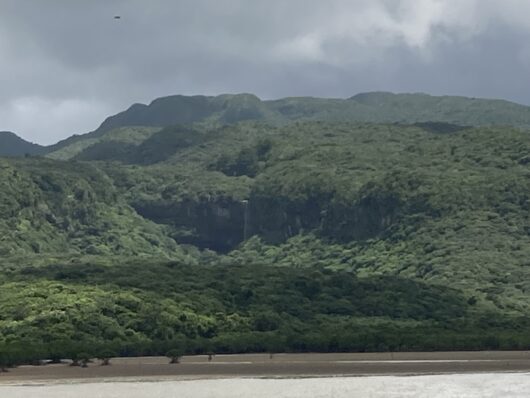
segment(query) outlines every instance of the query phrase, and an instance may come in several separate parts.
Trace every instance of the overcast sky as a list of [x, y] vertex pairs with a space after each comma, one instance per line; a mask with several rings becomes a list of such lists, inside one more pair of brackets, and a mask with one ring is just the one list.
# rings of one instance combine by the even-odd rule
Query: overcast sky
[[530, 0], [89, 0], [0, 0], [0, 130], [10, 130], [31, 141], [49, 144], [75, 133], [83, 133], [96, 129], [106, 116], [119, 112], [136, 102], [148, 103], [156, 97], [174, 94], [209, 94], [252, 92], [265, 99], [293, 96], [347, 97], [365, 91], [419, 92], [502, 98], [530, 105]]

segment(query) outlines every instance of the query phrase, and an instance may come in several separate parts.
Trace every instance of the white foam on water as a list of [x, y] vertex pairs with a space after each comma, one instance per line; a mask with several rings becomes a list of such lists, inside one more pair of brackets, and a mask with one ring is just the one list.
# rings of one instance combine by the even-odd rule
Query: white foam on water
[[90, 398], [250, 398], [391, 398], [530, 398], [530, 373], [494, 373], [492, 374], [470, 374], [411, 376], [403, 377], [395, 376], [314, 378], [302, 379], [222, 379], [181, 381], [133, 382], [104, 382], [69, 384], [39, 385], [18, 385], [0, 386], [0, 398], [59, 398], [63, 397]]

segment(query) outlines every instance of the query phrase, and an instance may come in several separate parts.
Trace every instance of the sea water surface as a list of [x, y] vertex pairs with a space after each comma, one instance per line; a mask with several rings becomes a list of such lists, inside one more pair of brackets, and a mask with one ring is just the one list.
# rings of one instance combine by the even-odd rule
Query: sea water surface
[[50, 398], [65, 397], [88, 398], [245, 398], [299, 398], [404, 398], [530, 398], [530, 373], [493, 373], [491, 374], [466, 374], [406, 376], [341, 377], [294, 379], [265, 379], [245, 378], [186, 380], [165, 380], [136, 382], [132, 381], [108, 382], [101, 381], [76, 383], [60, 382], [62, 384], [40, 384], [34, 381], [32, 384], [0, 385], [0, 398]]

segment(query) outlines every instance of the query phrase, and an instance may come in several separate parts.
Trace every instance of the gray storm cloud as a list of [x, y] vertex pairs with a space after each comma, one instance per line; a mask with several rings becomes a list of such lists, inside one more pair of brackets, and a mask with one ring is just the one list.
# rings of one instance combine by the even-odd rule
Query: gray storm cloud
[[156, 97], [173, 94], [216, 94], [228, 92], [252, 92], [263, 98], [305, 95], [332, 97], [347, 97], [361, 91], [380, 90], [497, 97], [530, 104], [530, 19], [530, 2], [523, 0], [370, 0], [275, 0], [261, 1], [239, 0], [96, 0], [80, 2], [68, 0], [0, 0], [0, 130], [12, 130], [27, 139], [41, 143], [52, 143], [67, 136], [92, 130], [108, 115], [119, 111], [135, 102], [148, 102]]

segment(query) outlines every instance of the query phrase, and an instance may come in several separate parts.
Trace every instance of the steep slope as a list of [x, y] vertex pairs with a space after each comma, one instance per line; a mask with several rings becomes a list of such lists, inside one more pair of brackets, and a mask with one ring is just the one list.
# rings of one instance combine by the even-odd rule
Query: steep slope
[[[107, 121], [95, 133], [74, 137], [46, 158], [0, 159], [0, 291], [0, 359], [7, 348], [49, 357], [70, 355], [73, 346], [86, 351], [109, 347], [124, 355], [161, 354], [178, 345], [191, 353], [217, 352], [476, 349], [525, 349], [530, 343], [530, 133], [522, 127], [528, 126], [528, 108], [503, 101], [368, 92], [343, 101], [300, 97], [264, 102], [251, 95], [160, 99], [147, 106], [137, 106]], [[48, 351], [38, 351], [43, 340]]]
[[77, 157], [87, 149], [87, 153], [80, 157], [84, 158], [89, 158], [92, 160], [102, 160], [109, 159], [122, 160], [122, 155], [127, 153], [132, 150], [160, 130], [160, 128], [136, 126], [126, 126], [117, 128], [104, 133], [102, 135], [80, 139], [52, 152], [47, 155], [48, 158], [59, 160], [69, 160]]
[[26, 141], [11, 132], [4, 132], [0, 131], [0, 156], [13, 156], [34, 155], [39, 154], [44, 152], [44, 147]]
[[115, 129], [132, 126], [164, 127], [176, 125], [191, 125], [197, 123], [205, 125], [215, 125], [233, 123], [248, 120], [270, 120], [274, 118], [261, 100], [252, 94], [239, 94], [237, 95], [221, 95], [216, 97], [175, 95], [156, 99], [148, 105], [140, 104], [135, 104], [125, 111], [108, 118], [94, 131], [84, 135], [71, 137], [47, 148], [47, 153], [56, 158], [55, 151], [61, 151], [61, 153], [70, 152], [69, 147], [85, 147], [90, 144], [96, 142], [98, 138]]
[[161, 127], [179, 124], [190, 124], [207, 121], [220, 121], [226, 123], [234, 123], [246, 120], [259, 120], [267, 117], [266, 108], [259, 98], [250, 94], [240, 94], [236, 95], [221, 95], [216, 97], [198, 96], [189, 97], [180, 95], [158, 98], [148, 105], [136, 104], [124, 112], [107, 118], [95, 132], [98, 133], [122, 126], [136, 125]]
[[1, 161], [0, 174], [4, 189], [0, 193], [0, 288], [4, 295], [0, 307], [0, 353], [4, 341], [34, 356], [70, 355], [72, 347], [89, 351], [108, 346], [124, 355], [160, 354], [177, 345], [192, 353], [215, 352], [476, 349], [521, 349], [529, 346], [530, 302], [529, 134], [514, 128], [459, 128], [437, 124], [417, 126], [308, 122], [273, 127], [251, 122], [216, 129], [164, 128], [126, 153], [146, 156], [119, 162], [113, 161], [83, 162], [25, 158]]
[[[310, 267], [315, 264], [351, 269], [363, 275], [390, 273], [460, 286], [482, 300], [497, 300], [495, 305], [518, 312], [530, 308], [530, 302], [524, 298], [530, 289], [526, 260], [530, 243], [530, 226], [528, 192], [530, 137], [528, 133], [508, 128], [472, 128], [444, 134], [435, 133], [416, 126], [331, 124], [318, 122], [292, 125], [276, 128], [252, 124], [244, 124], [219, 130], [207, 140], [176, 150], [174, 156], [147, 167], [109, 165], [104, 167], [138, 213], [147, 218], [172, 228], [172, 236], [178, 241], [225, 252], [234, 248], [248, 236], [260, 236], [258, 255], [253, 248], [244, 261], [293, 264]], [[297, 234], [310, 234], [310, 241], [297, 241]]]
[[[530, 231], [528, 192], [530, 134], [514, 128], [467, 128], [433, 123], [414, 126], [314, 122], [298, 123], [275, 127], [248, 122], [216, 129], [172, 127], [146, 133], [145, 138], [116, 151], [112, 139], [86, 148], [76, 155], [79, 160], [105, 160], [96, 166], [105, 173], [105, 192], [115, 192], [117, 203], [128, 203], [137, 214], [158, 226], [157, 240], [169, 239], [226, 254], [254, 235], [259, 236], [259, 254], [243, 258], [261, 263], [277, 262], [304, 265], [320, 264], [353, 270], [361, 275], [388, 273], [423, 279], [432, 279], [433, 283], [453, 283], [470, 292], [469, 296], [495, 307], [517, 312], [530, 306], [524, 298], [529, 290], [527, 261]], [[54, 174], [44, 161], [42, 171], [31, 165], [31, 173]], [[82, 163], [52, 163], [71, 170]], [[299, 247], [298, 234], [312, 237]], [[112, 232], [119, 238], [128, 228], [120, 228]], [[331, 246], [348, 255], [330, 254]], [[306, 248], [314, 246], [318, 254], [308, 253]], [[59, 207], [68, 206], [61, 198]], [[7, 209], [16, 215], [19, 209]], [[87, 240], [85, 234], [76, 242]], [[20, 159], [18, 168], [27, 162]]]
[[138, 216], [118, 195], [112, 183], [105, 174], [92, 166], [73, 163], [62, 163], [41, 159], [0, 160], [0, 178], [2, 185], [0, 192], [0, 255], [5, 259], [10, 256], [48, 255], [117, 254], [126, 256], [141, 255], [171, 256], [176, 250], [176, 244], [164, 235], [164, 229]]

